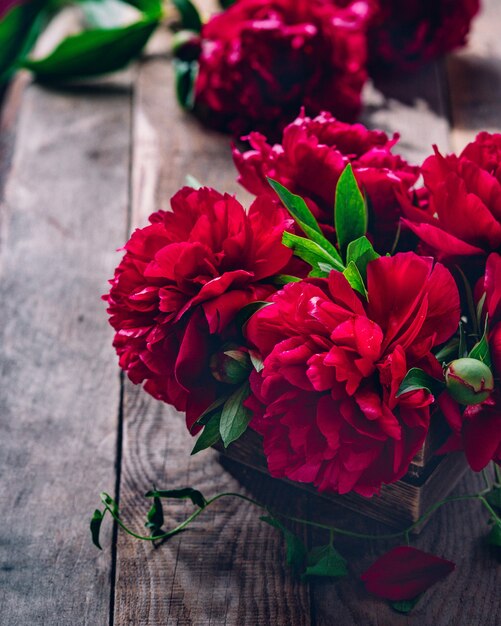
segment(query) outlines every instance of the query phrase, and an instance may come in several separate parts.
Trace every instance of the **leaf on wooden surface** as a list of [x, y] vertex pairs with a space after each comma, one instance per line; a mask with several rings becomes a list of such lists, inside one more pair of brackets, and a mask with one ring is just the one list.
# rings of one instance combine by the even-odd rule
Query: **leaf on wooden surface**
[[501, 524], [496, 523], [492, 528], [488, 536], [488, 544], [496, 548], [501, 548]]
[[201, 508], [205, 507], [207, 503], [206, 499], [200, 491], [190, 487], [167, 490], [158, 490], [156, 489], [148, 491], [145, 495], [146, 498], [183, 499], [189, 499], [195, 505]]
[[286, 561], [288, 565], [298, 573], [302, 571], [306, 560], [307, 550], [302, 540], [295, 534], [287, 528], [276, 518], [269, 516], [263, 516], [259, 518], [264, 522], [282, 532], [286, 545]]
[[147, 514], [147, 521], [145, 524], [146, 528], [150, 529], [151, 535], [152, 537], [162, 534], [161, 528], [162, 528], [164, 522], [164, 518], [163, 509], [162, 503], [159, 497], [154, 497], [152, 505]]
[[307, 567], [304, 573], [304, 577], [314, 576], [327, 577], [342, 577], [348, 574], [346, 565], [346, 561], [332, 545], [326, 545], [314, 548], [308, 553], [307, 562]]
[[398, 613], [407, 614], [412, 611], [421, 598], [421, 595], [416, 598], [409, 600], [404, 600], [400, 601], [390, 602], [390, 607]]
[[103, 512], [98, 509], [96, 509], [91, 519], [90, 523], [90, 527], [92, 539], [93, 544], [102, 551], [102, 547], [100, 544], [100, 532], [104, 516], [104, 512]]
[[113, 72], [123, 68], [139, 55], [159, 23], [156, 18], [145, 18], [131, 25], [119, 28], [107, 29], [92, 29], [66, 38], [46, 57], [42, 59], [27, 59], [23, 61], [22, 65], [33, 72], [38, 80], [42, 82], [54, 82], [86, 77]]

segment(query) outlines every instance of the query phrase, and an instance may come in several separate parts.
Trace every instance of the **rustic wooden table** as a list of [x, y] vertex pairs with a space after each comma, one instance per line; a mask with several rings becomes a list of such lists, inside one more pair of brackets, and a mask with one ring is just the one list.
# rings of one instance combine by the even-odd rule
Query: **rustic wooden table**
[[[483, 543], [487, 517], [475, 503], [452, 504], [439, 511], [418, 539], [417, 546], [457, 561], [457, 570], [428, 593], [409, 618], [393, 613], [385, 603], [369, 596], [357, 577], [387, 547], [377, 543], [342, 542], [339, 549], [349, 558], [351, 575], [342, 581], [298, 582], [284, 566], [282, 538], [260, 521], [252, 505], [224, 500], [197, 520], [193, 529], [156, 548], [105, 528], [102, 553], [91, 545], [87, 524], [102, 489], [117, 495], [127, 521], [140, 530], [147, 506], [141, 495], [155, 483], [158, 487], [193, 485], [210, 494], [222, 490], [241, 490], [276, 506], [294, 506], [289, 491], [277, 487], [274, 481], [221, 462], [214, 450], [190, 458], [191, 442], [181, 415], [152, 399], [119, 375], [103, 304], [100, 300], [120, 256], [113, 251], [123, 244], [134, 225], [144, 225], [151, 211], [166, 206], [188, 172], [206, 184], [245, 196], [236, 184], [227, 138], [206, 132], [176, 107], [172, 92], [172, 71], [159, 39], [155, 54], [133, 69], [88, 88], [51, 90], [32, 84], [26, 76], [18, 77], [4, 101], [0, 142], [0, 365], [1, 369], [0, 508], [0, 624], [5, 625], [156, 625], [369, 626], [432, 625], [493, 626], [501, 624], [501, 569]], [[400, 149], [410, 160], [420, 161], [436, 143], [444, 151], [459, 150], [481, 129], [501, 131], [501, 2], [484, 0], [485, 8], [474, 29], [468, 49], [452, 56], [448, 62], [367, 90], [365, 122], [392, 132], [401, 131]], [[479, 479], [471, 474], [460, 483], [459, 493], [477, 488]], [[184, 513], [184, 505], [174, 505], [167, 519], [172, 523]], [[340, 524], [353, 522], [340, 511]]]

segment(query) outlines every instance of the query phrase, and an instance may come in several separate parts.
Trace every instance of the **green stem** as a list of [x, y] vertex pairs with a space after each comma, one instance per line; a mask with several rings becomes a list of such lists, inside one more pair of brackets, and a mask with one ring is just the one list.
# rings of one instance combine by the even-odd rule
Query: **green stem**
[[480, 331], [477, 318], [476, 309], [472, 292], [471, 287], [468, 280], [466, 276], [459, 266], [455, 266], [462, 279], [464, 285], [467, 302], [469, 313], [471, 320], [473, 331], [477, 339], [480, 339]]
[[482, 475], [484, 480], [485, 486], [486, 484], [486, 489], [490, 490], [492, 486], [491, 483], [490, 478], [488, 474], [487, 468], [484, 468], [482, 471]]
[[501, 485], [501, 469], [497, 463], [494, 463], [494, 469], [495, 473], [496, 481], [497, 484]]
[[[436, 511], [446, 504], [453, 502], [469, 500], [479, 500], [497, 522], [501, 524], [501, 520], [483, 496], [489, 491], [490, 487], [477, 494], [472, 494], [460, 496], [452, 496], [434, 504], [414, 523], [404, 530], [392, 533], [373, 535], [351, 531], [328, 525], [278, 513], [270, 513], [292, 522], [328, 531], [332, 539], [335, 534], [366, 540], [385, 540], [403, 537], [409, 542], [409, 534]], [[173, 529], [161, 535], [153, 536], [146, 536], [140, 535], [127, 528], [119, 517], [118, 513], [105, 503], [105, 508], [124, 531], [137, 539], [147, 541], [157, 541], [168, 538], [182, 531], [204, 511], [215, 502], [223, 498], [232, 497], [248, 502], [269, 513], [269, 509], [259, 502], [242, 494], [231, 492], [224, 492], [215, 496], [207, 501], [205, 507], [198, 509], [180, 524]]]

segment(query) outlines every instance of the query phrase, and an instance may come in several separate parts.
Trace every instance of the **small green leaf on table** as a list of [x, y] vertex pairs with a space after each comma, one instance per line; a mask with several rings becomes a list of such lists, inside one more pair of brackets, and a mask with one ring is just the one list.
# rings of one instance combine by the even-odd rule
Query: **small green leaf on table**
[[306, 559], [307, 551], [306, 547], [301, 539], [286, 527], [276, 518], [269, 516], [264, 516], [259, 519], [269, 525], [281, 531], [284, 537], [286, 545], [286, 563], [298, 573], [303, 570]]
[[488, 536], [488, 544], [496, 548], [501, 548], [501, 523], [495, 523], [490, 532]]
[[304, 577], [316, 576], [325, 577], [342, 577], [348, 574], [346, 565], [346, 561], [332, 545], [327, 545], [318, 547], [312, 549], [308, 555], [307, 562], [307, 567], [304, 573]]
[[151, 507], [147, 514], [147, 521], [145, 525], [150, 530], [153, 537], [162, 534], [161, 528], [162, 528], [164, 521], [164, 517], [162, 503], [159, 497], [154, 497], [152, 506]]
[[494, 486], [489, 493], [485, 496], [488, 503], [495, 509], [501, 512], [501, 487], [497, 486]]
[[99, 540], [100, 536], [100, 531], [102, 523], [104, 517], [104, 513], [98, 509], [96, 509], [91, 519], [90, 523], [90, 527], [92, 539], [93, 544], [102, 551], [102, 547]]
[[189, 499], [195, 505], [201, 508], [205, 507], [207, 503], [206, 499], [200, 491], [189, 487], [184, 488], [167, 490], [158, 490], [156, 489], [148, 491], [145, 495], [145, 497], [150, 498], [177, 499]]
[[339, 179], [336, 189], [334, 218], [336, 233], [339, 246], [343, 254], [346, 252], [348, 245], [366, 234], [368, 223], [368, 213], [366, 204], [355, 177], [350, 163], [345, 169]]
[[416, 598], [409, 600], [405, 600], [390, 602], [390, 607], [398, 613], [407, 614], [412, 611], [421, 598], [421, 595]]
[[152, 34], [158, 25], [158, 20], [153, 18], [146, 18], [125, 27], [109, 29], [93, 29], [68, 37], [59, 44], [52, 53], [42, 59], [28, 59], [23, 62], [23, 66], [33, 72], [38, 80], [44, 82], [62, 81], [108, 73], [121, 69], [138, 56]]

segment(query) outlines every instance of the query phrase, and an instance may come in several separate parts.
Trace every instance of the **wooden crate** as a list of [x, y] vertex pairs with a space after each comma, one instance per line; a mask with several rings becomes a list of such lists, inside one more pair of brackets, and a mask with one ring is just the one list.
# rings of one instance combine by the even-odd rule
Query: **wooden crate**
[[[450, 493], [467, 469], [463, 453], [455, 453], [440, 457], [433, 455], [444, 440], [445, 434], [444, 423], [437, 419], [423, 447], [414, 459], [406, 476], [393, 484], [383, 486], [380, 495], [366, 498], [354, 493], [343, 495], [320, 493], [311, 485], [283, 479], [276, 479], [278, 489], [283, 482], [295, 488], [298, 498], [304, 497], [305, 491], [318, 500], [318, 510], [322, 512], [322, 522], [335, 524], [336, 506], [332, 507], [332, 519], [329, 521], [328, 504], [340, 505], [358, 513], [384, 523], [393, 528], [400, 530], [408, 527], [415, 522], [435, 503], [446, 497]], [[220, 444], [214, 447], [224, 456], [246, 466], [268, 474], [267, 462], [263, 451], [262, 436], [249, 428], [241, 438], [234, 442], [226, 449]], [[414, 531], [419, 532], [428, 519]], [[315, 519], [315, 511], [311, 517]]]

